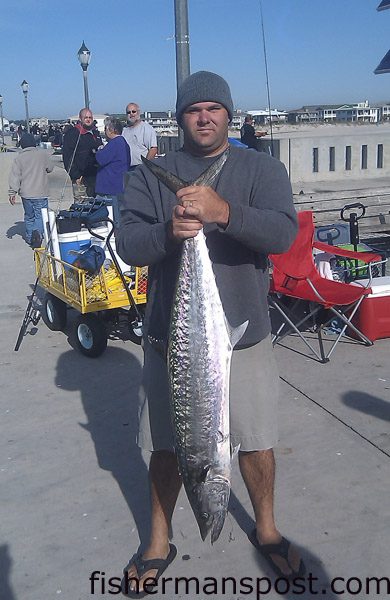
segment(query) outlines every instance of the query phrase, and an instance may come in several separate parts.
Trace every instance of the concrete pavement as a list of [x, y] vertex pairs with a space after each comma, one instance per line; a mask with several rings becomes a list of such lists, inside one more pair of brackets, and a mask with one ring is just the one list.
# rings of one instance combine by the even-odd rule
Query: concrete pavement
[[[110, 597], [117, 591], [108, 585], [108, 577], [120, 577], [122, 568], [148, 534], [147, 458], [135, 445], [136, 400], [141, 370], [141, 349], [129, 341], [110, 339], [107, 351], [98, 359], [88, 359], [71, 348], [66, 334], [49, 330], [42, 321], [26, 336], [18, 353], [13, 350], [35, 275], [31, 249], [22, 241], [22, 206], [0, 204], [1, 302], [2, 341], [0, 347], [1, 378], [0, 497], [0, 597], [4, 600], [81, 600]], [[308, 357], [300, 341], [290, 338], [275, 349], [282, 379], [280, 407], [280, 442], [275, 452], [277, 461], [276, 508], [279, 529], [300, 547], [312, 580], [305, 580], [306, 591], [276, 583], [279, 594], [264, 580], [259, 583], [262, 594], [248, 593], [250, 584], [256, 585], [256, 578], [272, 577], [269, 569], [245, 537], [253, 526], [250, 503], [235, 462], [231, 510], [220, 538], [214, 546], [201, 542], [194, 517], [182, 492], [174, 515], [173, 541], [178, 547], [178, 557], [166, 573], [166, 577], [199, 578], [199, 594], [193, 579], [186, 594], [185, 581], [178, 582], [177, 594], [173, 582], [167, 582], [165, 595], [160, 590], [153, 598], [239, 600], [246, 598], [355, 598], [384, 599], [390, 592], [383, 581], [377, 594], [375, 580], [368, 583], [370, 591], [365, 594], [366, 578], [389, 576], [390, 400], [389, 340], [378, 340], [371, 349], [346, 340], [336, 349], [329, 364], [322, 365]], [[61, 191], [63, 172], [56, 168], [51, 176], [53, 204], [64, 194], [62, 208], [68, 207], [69, 190]], [[92, 595], [90, 576], [93, 571], [104, 572]], [[222, 578], [235, 578], [236, 590], [230, 580], [222, 590]], [[335, 593], [329, 589], [331, 579], [344, 578], [335, 582]]]

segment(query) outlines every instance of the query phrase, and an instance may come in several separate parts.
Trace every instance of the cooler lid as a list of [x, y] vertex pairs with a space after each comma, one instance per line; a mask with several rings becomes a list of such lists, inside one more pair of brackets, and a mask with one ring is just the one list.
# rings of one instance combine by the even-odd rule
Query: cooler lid
[[[390, 295], [390, 276], [385, 276], [383, 277], [375, 277], [372, 281], [371, 287], [372, 293], [367, 296], [371, 297], [379, 295]], [[367, 279], [357, 279], [354, 283], [366, 287], [370, 281]]]

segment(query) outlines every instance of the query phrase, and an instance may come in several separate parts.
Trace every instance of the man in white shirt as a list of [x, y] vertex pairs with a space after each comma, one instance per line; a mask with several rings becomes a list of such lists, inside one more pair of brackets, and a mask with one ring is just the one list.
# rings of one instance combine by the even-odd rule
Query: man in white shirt
[[131, 154], [131, 168], [143, 163], [140, 156], [143, 156], [150, 160], [154, 159], [157, 153], [157, 137], [154, 128], [149, 124], [141, 120], [140, 115], [140, 107], [135, 103], [129, 103], [126, 108], [127, 120], [127, 127], [124, 128], [122, 134], [129, 145]]

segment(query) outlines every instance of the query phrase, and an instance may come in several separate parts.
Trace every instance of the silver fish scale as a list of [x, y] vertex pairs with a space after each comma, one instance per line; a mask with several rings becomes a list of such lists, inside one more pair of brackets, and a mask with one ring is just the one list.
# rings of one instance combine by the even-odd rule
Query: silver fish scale
[[[171, 413], [175, 436], [175, 445], [179, 467], [187, 494], [197, 521], [203, 541], [211, 531], [211, 543], [216, 541], [222, 529], [227, 511], [230, 489], [229, 387], [229, 381], [232, 346], [243, 334], [247, 325], [247, 321], [232, 332], [227, 323], [219, 295], [204, 235], [202, 230], [195, 238], [183, 242], [181, 259], [171, 318], [168, 348], [168, 364], [171, 398]], [[174, 193], [188, 185], [212, 186], [230, 154], [228, 147], [194, 182], [188, 183], [143, 157], [144, 164]]]
[[[205, 478], [210, 479], [221, 477], [230, 482], [229, 398], [229, 377], [232, 348], [227, 324], [216, 283], [204, 235], [202, 230], [196, 237], [184, 242], [175, 297], [172, 312], [168, 357], [168, 362], [171, 390], [171, 406], [175, 437], [175, 444], [179, 465], [186, 491], [196, 516], [199, 511], [199, 488], [195, 489]], [[227, 507], [228, 495], [222, 501]]]

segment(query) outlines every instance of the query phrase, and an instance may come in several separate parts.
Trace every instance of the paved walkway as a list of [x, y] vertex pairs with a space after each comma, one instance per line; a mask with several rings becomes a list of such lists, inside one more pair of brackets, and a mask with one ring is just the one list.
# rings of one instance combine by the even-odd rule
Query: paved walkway
[[[2, 277], [0, 311], [2, 330], [0, 350], [1, 375], [0, 500], [0, 597], [4, 600], [83, 600], [113, 596], [117, 588], [108, 586], [108, 577], [120, 577], [122, 567], [148, 534], [147, 457], [142, 455], [135, 445], [136, 400], [141, 370], [141, 350], [131, 342], [118, 339], [110, 341], [106, 353], [98, 359], [87, 359], [72, 349], [66, 333], [52, 332], [40, 321], [25, 339], [17, 354], [13, 349], [35, 277], [31, 250], [22, 240], [22, 207], [0, 204], [0, 249]], [[307, 357], [305, 348], [296, 340], [289, 339], [275, 350], [283, 381], [280, 405], [281, 434], [277, 454], [276, 512], [280, 530], [300, 546], [312, 579], [304, 582], [307, 592], [297, 587], [282, 595], [268, 589], [267, 579], [259, 582], [261, 594], [247, 593], [252, 580], [272, 575], [246, 538], [253, 525], [249, 500], [235, 465], [231, 510], [220, 538], [214, 546], [202, 542], [185, 496], [181, 494], [174, 517], [173, 540], [178, 548], [178, 557], [166, 573], [167, 577], [198, 577], [200, 585], [199, 595], [192, 580], [187, 594], [183, 580], [175, 593], [173, 582], [168, 582], [165, 595], [160, 592], [153, 598], [233, 600], [251, 598], [385, 599], [389, 591], [382, 581], [379, 595], [372, 580], [370, 593], [365, 593], [365, 578], [389, 576], [390, 418], [390, 340], [380, 340], [370, 349], [348, 341], [341, 343], [329, 364], [322, 365]], [[51, 179], [54, 203], [58, 201], [63, 173], [56, 168]], [[92, 595], [89, 578], [93, 571], [102, 571], [106, 580], [98, 582]], [[336, 592], [344, 591], [347, 579], [350, 591], [340, 595], [329, 590], [330, 580], [337, 577]], [[236, 578], [237, 590], [228, 582], [223, 593], [222, 577]], [[362, 579], [363, 592], [355, 594], [360, 584], [356, 578]], [[211, 577], [216, 578], [217, 589], [213, 590]], [[279, 593], [287, 590], [279, 581]]]

